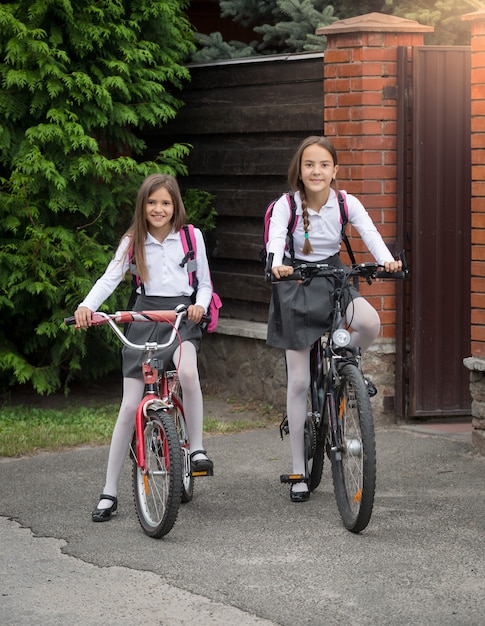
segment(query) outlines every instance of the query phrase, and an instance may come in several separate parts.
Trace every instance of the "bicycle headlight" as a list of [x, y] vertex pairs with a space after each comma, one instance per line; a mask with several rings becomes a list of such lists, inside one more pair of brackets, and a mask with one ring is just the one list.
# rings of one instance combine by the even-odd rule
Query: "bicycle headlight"
[[350, 342], [351, 337], [349, 332], [345, 329], [338, 329], [332, 334], [332, 339], [335, 345], [339, 347], [343, 347], [347, 346]]

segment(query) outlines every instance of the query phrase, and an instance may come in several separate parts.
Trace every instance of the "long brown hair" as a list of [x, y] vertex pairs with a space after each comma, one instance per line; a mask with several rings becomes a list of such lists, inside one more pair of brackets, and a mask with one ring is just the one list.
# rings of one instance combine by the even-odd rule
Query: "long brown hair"
[[[309, 223], [308, 210], [304, 185], [301, 178], [301, 161], [304, 150], [308, 147], [315, 144], [327, 150], [331, 155], [335, 166], [338, 165], [337, 153], [334, 146], [330, 140], [323, 136], [309, 136], [301, 142], [290, 163], [288, 171], [288, 181], [290, 188], [293, 192], [299, 191], [302, 204], [302, 214], [305, 237], [302, 253], [306, 255], [313, 251], [308, 235]], [[334, 179], [332, 186], [336, 189], [336, 183]]]
[[172, 229], [177, 233], [185, 223], [186, 219], [186, 212], [177, 180], [173, 176], [165, 174], [152, 174], [145, 179], [139, 188], [136, 201], [134, 215], [132, 223], [125, 235], [131, 237], [131, 243], [127, 252], [131, 251], [133, 259], [136, 265], [138, 275], [142, 283], [148, 282], [148, 271], [146, 263], [145, 250], [145, 242], [148, 231], [145, 210], [148, 199], [153, 193], [161, 187], [164, 187], [170, 195], [174, 206], [174, 211], [172, 219]]

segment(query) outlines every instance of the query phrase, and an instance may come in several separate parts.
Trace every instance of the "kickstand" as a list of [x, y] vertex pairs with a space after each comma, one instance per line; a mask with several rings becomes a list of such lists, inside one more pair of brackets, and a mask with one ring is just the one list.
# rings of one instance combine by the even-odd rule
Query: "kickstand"
[[285, 413], [279, 427], [280, 434], [282, 441], [283, 439], [285, 434], [287, 435], [289, 434], [289, 430], [288, 419], [286, 413]]

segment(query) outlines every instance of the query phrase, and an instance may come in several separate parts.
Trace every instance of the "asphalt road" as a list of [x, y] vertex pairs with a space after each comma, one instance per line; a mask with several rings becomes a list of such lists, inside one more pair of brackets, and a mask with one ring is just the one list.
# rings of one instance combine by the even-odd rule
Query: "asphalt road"
[[371, 525], [360, 536], [347, 532], [341, 523], [335, 502], [327, 459], [322, 484], [306, 504], [290, 503], [288, 486], [279, 483], [279, 475], [290, 470], [289, 440], [281, 441], [276, 428], [206, 437], [205, 444], [215, 463], [215, 477], [197, 479], [194, 501], [182, 506], [174, 528], [162, 541], [148, 538], [138, 525], [132, 500], [129, 463], [125, 465], [119, 492], [120, 511], [109, 523], [93, 524], [89, 516], [102, 487], [108, 448], [85, 448], [0, 462], [0, 623], [5, 626], [120, 624], [159, 626], [236, 624], [242, 626], [273, 624], [284, 626], [397, 625], [479, 626], [485, 622], [485, 458], [472, 455], [469, 440], [393, 428], [377, 430], [378, 486]]

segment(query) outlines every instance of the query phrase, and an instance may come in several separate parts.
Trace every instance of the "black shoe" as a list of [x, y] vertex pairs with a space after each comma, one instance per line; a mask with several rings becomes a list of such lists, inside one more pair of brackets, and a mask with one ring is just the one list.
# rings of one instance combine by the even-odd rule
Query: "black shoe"
[[198, 450], [190, 453], [191, 465], [191, 472], [199, 472], [212, 470], [214, 466], [212, 461], [209, 458], [193, 460], [193, 456], [198, 454], [202, 454], [206, 455], [206, 450]]
[[290, 498], [292, 502], [305, 502], [309, 500], [310, 496], [310, 490], [308, 489], [305, 491], [296, 491], [298, 492], [293, 491], [293, 485], [290, 489]]
[[364, 377], [364, 381], [367, 389], [368, 394], [370, 397], [374, 397], [377, 393], [377, 389], [370, 379], [366, 377]]
[[93, 510], [92, 515], [92, 522], [101, 522], [108, 521], [111, 517], [113, 513], [117, 510], [117, 503], [118, 505], [117, 497], [105, 494], [100, 494], [100, 500], [105, 499], [112, 501], [113, 503], [110, 507], [102, 509], [97, 508]]

